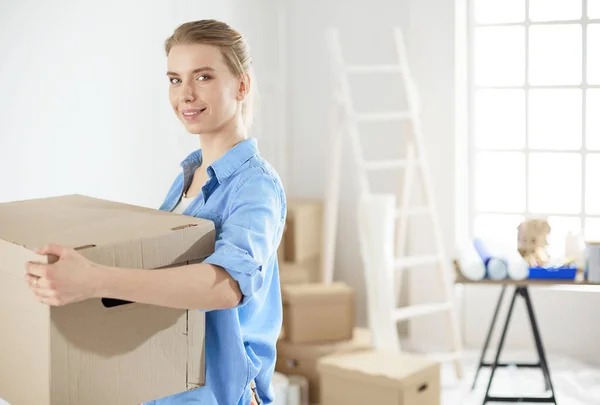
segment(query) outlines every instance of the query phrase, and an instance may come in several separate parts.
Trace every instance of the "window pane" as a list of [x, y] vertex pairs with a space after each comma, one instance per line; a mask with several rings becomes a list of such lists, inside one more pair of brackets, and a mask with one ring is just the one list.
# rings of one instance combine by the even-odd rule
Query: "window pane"
[[529, 211], [542, 214], [551, 213], [578, 214], [580, 210], [581, 200], [581, 155], [573, 153], [536, 153], [532, 152], [529, 157]]
[[588, 149], [600, 150], [600, 89], [588, 89], [586, 95], [586, 145]]
[[587, 80], [589, 84], [600, 84], [600, 24], [589, 24], [587, 30], [588, 35], [587, 50]]
[[585, 226], [584, 239], [589, 240], [600, 241], [600, 218], [586, 218], [585, 222]]
[[525, 17], [525, 0], [505, 0], [501, 1], [495, 0], [475, 0], [474, 4], [475, 18], [476, 22], [481, 24], [490, 23], [524, 22]]
[[480, 211], [521, 212], [525, 210], [525, 160], [524, 153], [518, 152], [480, 152], [476, 154], [475, 173], [475, 191], [476, 209]]
[[516, 27], [491, 27], [477, 28], [475, 46], [475, 78], [476, 84], [482, 86], [523, 85], [525, 76], [525, 58], [524, 27], [518, 26]]
[[475, 140], [477, 148], [502, 149], [520, 149], [525, 147], [525, 95], [523, 90], [480, 90], [476, 92], [475, 109]]
[[570, 20], [580, 19], [582, 15], [582, 0], [529, 0], [529, 16], [532, 21], [547, 21]]
[[478, 237], [483, 239], [490, 250], [502, 252], [516, 251], [517, 247], [517, 228], [524, 218], [522, 215], [510, 215], [488, 214], [476, 214], [474, 221], [474, 237]]
[[577, 149], [581, 147], [582, 139], [582, 94], [580, 89], [534, 89], [530, 91], [529, 104], [530, 119], [529, 124], [529, 144], [531, 148], [559, 150], [564, 149]]
[[600, 0], [588, 0], [587, 10], [588, 12], [588, 17], [591, 19], [600, 19]]
[[530, 63], [528, 77], [531, 85], [557, 85], [566, 84], [577, 85], [581, 83], [582, 64], [582, 43], [581, 24], [566, 24], [564, 25], [553, 25], [531, 26], [529, 43]]
[[596, 215], [600, 215], [600, 183], [598, 180], [598, 175], [600, 172], [600, 154], [588, 154], [586, 161], [586, 175], [585, 192], [586, 196], [585, 201], [585, 210], [586, 214]]
[[581, 220], [576, 217], [569, 217], [551, 216], [547, 218], [551, 228], [551, 231], [547, 239], [549, 244], [548, 249], [549, 254], [553, 257], [559, 257], [564, 255], [565, 247], [565, 238], [568, 232], [571, 232], [577, 235], [581, 230]]

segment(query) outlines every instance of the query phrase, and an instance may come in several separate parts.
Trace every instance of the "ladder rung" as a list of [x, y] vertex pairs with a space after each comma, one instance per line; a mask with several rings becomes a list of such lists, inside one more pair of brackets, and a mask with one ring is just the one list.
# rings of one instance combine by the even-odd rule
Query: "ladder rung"
[[395, 160], [382, 160], [378, 161], [364, 162], [363, 167], [367, 170], [383, 170], [399, 168], [405, 167], [407, 162], [406, 159], [397, 159]]
[[400, 121], [410, 119], [412, 115], [410, 112], [404, 111], [399, 112], [393, 112], [371, 113], [363, 113], [357, 114], [357, 120], [361, 122], [377, 122]]
[[401, 217], [403, 213], [407, 216], [418, 215], [425, 215], [430, 213], [431, 211], [428, 207], [425, 206], [421, 207], [411, 207], [406, 210], [404, 213], [401, 207], [396, 210], [396, 217]]
[[394, 321], [401, 321], [416, 317], [440, 312], [449, 310], [453, 307], [451, 303], [437, 303], [433, 304], [429, 304], [413, 305], [402, 308], [396, 309], [393, 314]]
[[419, 256], [405, 257], [396, 259], [395, 264], [397, 268], [407, 267], [411, 266], [420, 265], [435, 264], [439, 262], [440, 260], [439, 256], [435, 255], [422, 255], [424, 256]]
[[359, 65], [349, 66], [345, 69], [349, 73], [360, 74], [367, 73], [365, 74], [378, 73], [401, 73], [401, 66], [392, 64], [390, 65]]

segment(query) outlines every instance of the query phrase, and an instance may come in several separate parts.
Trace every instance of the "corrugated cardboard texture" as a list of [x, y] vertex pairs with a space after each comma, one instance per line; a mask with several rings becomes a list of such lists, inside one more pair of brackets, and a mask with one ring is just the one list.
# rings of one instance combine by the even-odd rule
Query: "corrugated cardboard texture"
[[285, 252], [284, 257], [286, 261], [293, 262], [301, 262], [320, 254], [322, 240], [323, 202], [319, 200], [294, 198], [288, 200], [284, 248]]
[[204, 383], [204, 313], [131, 303], [106, 307], [119, 301], [94, 299], [62, 307], [49, 308], [37, 302], [23, 279], [26, 260], [46, 261], [28, 249], [49, 243], [56, 243], [76, 248], [85, 256], [98, 263], [113, 266], [152, 269], [186, 264], [190, 261], [200, 261], [213, 252], [215, 236], [213, 222], [190, 217], [81, 196], [66, 196], [0, 205], [0, 245], [0, 321], [5, 332], [0, 334], [0, 389], [1, 397], [14, 404], [57, 405], [126, 405], [137, 404], [187, 390], [188, 383], [199, 385]]
[[339, 356], [319, 359], [317, 367], [320, 375], [321, 389], [320, 405], [336, 405], [342, 403], [349, 405], [361, 405], [365, 403], [380, 403], [404, 405], [440, 405], [440, 364], [421, 356], [387, 351], [373, 350], [364, 352], [347, 354]]
[[[0, 272], [0, 397], [8, 401], [13, 405], [26, 404], [47, 405], [50, 394], [50, 381], [48, 372], [50, 364], [50, 338], [48, 333], [50, 326], [50, 309], [38, 303], [24, 280], [23, 276], [17, 277], [7, 272]], [[0, 240], [0, 262], [8, 264], [16, 263], [22, 265], [26, 261], [39, 259], [39, 256], [24, 248], [5, 242]]]
[[[206, 220], [77, 195], [57, 197], [0, 204], [0, 239], [32, 249], [50, 243], [81, 249], [81, 253], [93, 260], [111, 265], [144, 268], [156, 268], [208, 256], [214, 247], [214, 224]], [[20, 275], [21, 270], [17, 265], [16, 269]]]
[[106, 309], [99, 300], [89, 300], [79, 304], [51, 309], [51, 361], [52, 404], [135, 404], [150, 399], [162, 397], [166, 388], [180, 392], [186, 390], [187, 357], [188, 343], [186, 332], [187, 327], [186, 311], [138, 304], [128, 304]]
[[309, 382], [309, 394], [311, 403], [317, 403], [319, 399], [319, 374], [317, 368], [317, 362], [320, 358], [354, 352], [368, 350], [372, 348], [371, 337], [370, 332], [366, 329], [356, 328], [353, 333], [353, 339], [340, 342], [325, 344], [295, 344], [285, 340], [285, 336], [277, 342], [277, 351], [278, 355], [276, 363], [276, 370], [287, 375], [300, 375], [306, 377]]
[[342, 283], [334, 283], [327, 285], [315, 283], [316, 284], [304, 284], [286, 285], [282, 287], [283, 303], [283, 326], [286, 332], [286, 339], [293, 343], [313, 343], [338, 341], [351, 339], [355, 321], [355, 300], [354, 291], [348, 286]]
[[188, 342], [188, 352], [187, 356], [188, 360], [187, 369], [187, 383], [199, 386], [204, 384], [205, 378], [205, 359], [204, 355], [205, 351], [205, 313], [200, 311], [192, 310], [187, 312], [188, 322], [188, 328], [187, 332]]

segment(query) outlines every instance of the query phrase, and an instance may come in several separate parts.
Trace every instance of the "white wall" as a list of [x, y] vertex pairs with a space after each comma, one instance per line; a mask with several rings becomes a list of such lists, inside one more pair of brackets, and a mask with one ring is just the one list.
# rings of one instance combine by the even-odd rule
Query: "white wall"
[[[138, 2], [75, 0], [57, 3], [31, 0], [9, 0], [0, 3], [0, 43], [3, 53], [0, 63], [0, 171], [2, 178], [0, 202], [71, 193], [79, 193], [157, 208], [179, 169], [179, 162], [191, 151], [199, 147], [198, 137], [186, 133], [172, 112], [168, 100], [164, 41], [179, 23], [190, 19], [217, 18], [230, 23], [235, 27], [244, 26], [250, 40], [256, 42], [257, 76], [276, 78], [277, 73], [263, 67], [269, 45], [263, 39], [274, 35], [269, 31], [277, 25], [262, 24], [258, 15], [251, 20], [242, 11], [241, 2], [180, 0], [154, 3]], [[261, 148], [267, 157], [279, 166], [283, 165], [277, 158], [275, 141], [280, 135], [272, 123], [264, 123], [259, 119], [257, 123]], [[265, 106], [279, 105], [268, 90], [263, 96]]]
[[[290, 0], [289, 49], [290, 114], [288, 125], [293, 156], [290, 161], [288, 194], [323, 198], [327, 165], [328, 110], [331, 94], [327, 51], [324, 37], [326, 26], [333, 25], [341, 30], [345, 53], [349, 61], [360, 63], [393, 62], [393, 52], [390, 29], [392, 25], [400, 25], [407, 39], [410, 61], [422, 95], [424, 132], [446, 247], [452, 253], [454, 236], [466, 231], [466, 131], [464, 113], [464, 61], [455, 55], [455, 50], [464, 53], [464, 47], [456, 48], [455, 38], [464, 38], [464, 30], [456, 23], [464, 24], [464, 1], [432, 0], [374, 0], [367, 2], [355, 0], [332, 0], [324, 1]], [[548, 352], [571, 354], [600, 361], [600, 327], [591, 308], [600, 306], [600, 294], [534, 290], [532, 296]], [[335, 277], [352, 285], [358, 292], [358, 318], [361, 325], [366, 323], [365, 299], [355, 217], [358, 185], [349, 144], [345, 144], [343, 156], [343, 177], [341, 187], [341, 218], [338, 231]], [[467, 347], [479, 349], [482, 345], [498, 292], [494, 287], [470, 286], [464, 289], [464, 339]], [[400, 105], [388, 89], [397, 88], [398, 82], [385, 79], [364, 79], [352, 83], [358, 109], [370, 111]], [[440, 315], [414, 321], [410, 326], [411, 346], [417, 349], [445, 350], [445, 319]], [[382, 135], [402, 134], [401, 128], [389, 127], [363, 128], [368, 156], [391, 157], [391, 152], [397, 145], [384, 142]], [[431, 272], [424, 268], [412, 273], [409, 294], [414, 303], [440, 298], [440, 288], [432, 282]], [[507, 349], [534, 349], [529, 328], [521, 312], [516, 315], [507, 342]], [[431, 250], [431, 236], [419, 223], [412, 228], [410, 243], [413, 253]], [[381, 177], [374, 179], [377, 191], [384, 191], [386, 181], [394, 177]]]

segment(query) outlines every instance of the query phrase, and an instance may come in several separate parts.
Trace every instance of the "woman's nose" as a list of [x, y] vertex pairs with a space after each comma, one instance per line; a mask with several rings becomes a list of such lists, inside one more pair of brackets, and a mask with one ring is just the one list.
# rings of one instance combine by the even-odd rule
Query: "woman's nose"
[[196, 99], [194, 88], [192, 85], [188, 84], [183, 86], [182, 85], [182, 90], [180, 94], [180, 102], [192, 102]]

